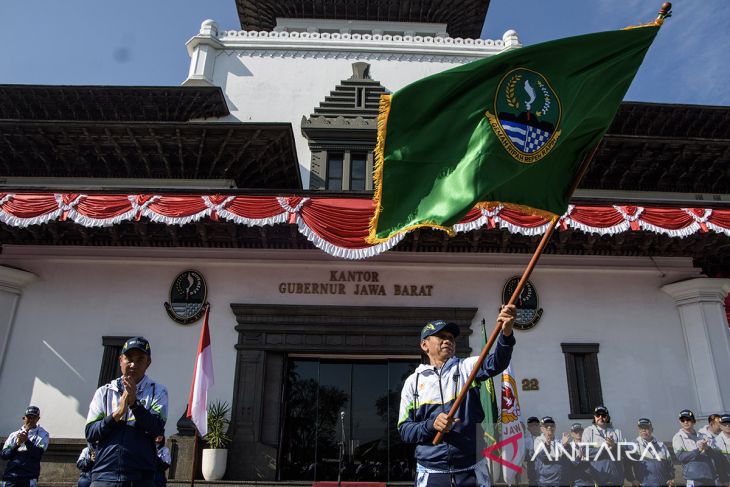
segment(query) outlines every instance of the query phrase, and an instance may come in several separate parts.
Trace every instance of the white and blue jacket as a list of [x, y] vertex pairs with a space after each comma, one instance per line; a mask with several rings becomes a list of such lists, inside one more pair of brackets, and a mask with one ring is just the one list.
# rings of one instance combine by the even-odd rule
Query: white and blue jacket
[[431, 444], [437, 433], [434, 427], [434, 421], [440, 413], [448, 413], [459, 392], [473, 369], [479, 357], [471, 357], [464, 359], [453, 357], [446, 362], [440, 370], [431, 365], [421, 365], [405, 381], [401, 395], [398, 429], [404, 442], [416, 444], [415, 456], [418, 464], [433, 472], [452, 472], [471, 468], [477, 464], [477, 425], [483, 421], [485, 415], [480, 402], [478, 381], [483, 381], [502, 372], [509, 364], [515, 340], [514, 334], [507, 337], [500, 334], [495, 351], [487, 357], [463, 401], [455, 415], [460, 420], [437, 446]]
[[[689, 434], [681, 430], [674, 435], [672, 445], [675, 454], [682, 465], [683, 470], [683, 474], [686, 480], [714, 480], [717, 476], [713, 461], [712, 442], [705, 437], [693, 432]], [[708, 448], [704, 452], [700, 452], [696, 443], [704, 439], [708, 442]]]
[[157, 453], [154, 438], [159, 435], [163, 435], [168, 409], [168, 393], [165, 385], [153, 382], [146, 374], [137, 386], [137, 398], [141, 405], [129, 410], [125, 418], [117, 423], [111, 415], [118, 407], [123, 391], [123, 387], [119, 378], [97, 389], [90, 405], [85, 432], [88, 443], [97, 445], [96, 459], [91, 476], [93, 480], [109, 481], [114, 482], [147, 479], [152, 480], [156, 469]]
[[40, 464], [43, 453], [47, 450], [49, 443], [49, 435], [47, 431], [40, 426], [37, 425], [28, 431], [28, 438], [26, 442], [20, 445], [16, 445], [16, 440], [18, 436], [23, 430], [22, 428], [10, 434], [4, 443], [0, 457], [4, 460], [8, 460], [2, 480], [37, 479], [40, 473]]
[[722, 431], [715, 439], [713, 446], [719, 453], [717, 460], [719, 475], [721, 483], [726, 484], [730, 483], [730, 436], [725, 435]]
[[601, 428], [593, 424], [584, 429], [582, 440], [583, 443], [588, 443], [589, 461], [593, 478], [598, 485], [623, 485], [625, 475], [623, 462], [618, 460], [617, 450], [609, 453], [603, 445], [610, 436], [616, 444], [622, 443], [624, 439], [621, 431], [610, 426], [605, 428]]
[[[642, 486], [647, 485], [651, 486], [666, 485], [668, 481], [674, 479], [674, 469], [670, 453], [664, 443], [659, 441], [652, 437], [651, 441], [647, 441], [640, 437], [636, 437], [637, 453], [633, 455], [638, 459], [630, 463], [635, 480], [639, 482]], [[652, 449], [656, 454], [652, 454]]]

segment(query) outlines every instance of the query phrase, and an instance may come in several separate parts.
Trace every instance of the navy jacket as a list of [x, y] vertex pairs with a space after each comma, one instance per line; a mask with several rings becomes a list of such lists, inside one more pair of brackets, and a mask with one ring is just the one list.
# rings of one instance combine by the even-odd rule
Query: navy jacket
[[535, 468], [538, 485], [558, 485], [560, 486], [569, 485], [572, 464], [570, 456], [566, 456], [565, 452], [571, 453], [572, 447], [570, 443], [559, 447], [562, 441], [554, 439], [550, 444], [543, 436], [539, 436], [534, 442]]
[[582, 457], [583, 453], [580, 448], [572, 438], [569, 446], [574, 449], [575, 453], [570, 470], [569, 483], [568, 485], [594, 487], [594, 472], [589, 462]]
[[[413, 374], [406, 379], [401, 395], [398, 429], [404, 442], [417, 444], [415, 454], [417, 462], [428, 469], [443, 471], [466, 468], [477, 464], [476, 442], [477, 438], [477, 425], [483, 421], [485, 415], [480, 402], [478, 382], [472, 384], [456, 415], [460, 420], [437, 446], [431, 444], [437, 432], [433, 425], [436, 418], [441, 412], [448, 413], [460, 390], [473, 369], [478, 357], [471, 357], [464, 359], [452, 356], [440, 370], [430, 365], [420, 365]], [[515, 340], [514, 334], [508, 337], [500, 335], [494, 352], [487, 357], [477, 375], [477, 380], [481, 381], [502, 372], [509, 364]]]
[[159, 435], [163, 435], [167, 411], [167, 391], [164, 385], [156, 384], [146, 376], [137, 386], [137, 397], [141, 404], [131, 409], [122, 421], [116, 422], [111, 415], [119, 403], [122, 389], [120, 378], [97, 389], [90, 407], [85, 432], [88, 443], [97, 445], [96, 459], [92, 472], [92, 479], [106, 481], [124, 481], [146, 479], [152, 480], [156, 469], [156, 459], [157, 455], [154, 438]]
[[38, 426], [28, 431], [28, 438], [24, 444], [16, 447], [16, 439], [22, 429], [14, 432], [9, 435], [4, 444], [0, 456], [3, 460], [8, 460], [3, 476], [3, 480], [25, 479], [38, 479], [40, 472], [40, 466], [41, 458], [48, 446], [49, 440], [49, 435], [42, 427]]
[[[652, 442], [648, 442], [637, 436], [636, 441], [638, 448], [638, 452], [633, 456], [638, 459], [630, 463], [634, 479], [638, 481], [642, 486], [647, 486], [666, 485], [667, 481], [674, 479], [674, 469], [670, 453], [665, 445], [654, 438]], [[650, 449], [648, 444], [652, 444]]]
[[608, 446], [604, 446], [608, 437], [611, 437], [617, 444], [623, 442], [623, 437], [621, 431], [612, 427], [600, 428], [594, 424], [589, 426], [584, 430], [582, 438], [582, 443], [588, 443], [589, 462], [592, 469], [592, 478], [600, 485], [623, 485], [625, 475], [623, 461], [618, 461], [618, 452], [614, 450], [610, 453], [607, 450]]

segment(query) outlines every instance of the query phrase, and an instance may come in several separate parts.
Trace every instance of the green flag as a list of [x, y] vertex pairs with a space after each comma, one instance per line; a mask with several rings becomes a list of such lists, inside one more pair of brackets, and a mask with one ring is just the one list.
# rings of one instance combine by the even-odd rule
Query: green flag
[[[482, 383], [484, 387], [480, 387], [480, 401], [485, 414], [484, 420], [482, 421], [482, 425], [484, 436], [484, 442], [487, 447], [498, 442], [500, 431], [497, 425], [499, 418], [499, 412], [496, 400], [496, 396], [493, 379], [494, 378], [490, 377]], [[487, 334], [485, 326], [485, 320], [482, 320], [482, 326], [483, 338], [482, 349], [487, 341]], [[495, 478], [493, 474], [492, 478]]]
[[371, 221], [368, 241], [374, 244], [411, 229], [424, 226], [443, 229], [453, 234], [452, 226], [477, 204], [501, 204], [549, 217], [563, 214], [567, 208], [572, 184], [583, 157], [598, 144], [611, 122], [662, 22], [663, 18], [641, 27], [571, 37], [509, 51], [448, 70], [417, 81], [392, 94], [381, 97], [377, 145], [375, 151], [375, 212]]

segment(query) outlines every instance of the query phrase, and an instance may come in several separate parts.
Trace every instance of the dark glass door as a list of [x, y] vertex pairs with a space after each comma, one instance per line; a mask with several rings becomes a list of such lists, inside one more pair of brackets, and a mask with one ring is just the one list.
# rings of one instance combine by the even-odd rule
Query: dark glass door
[[398, 412], [401, 388], [405, 379], [417, 366], [417, 361], [387, 360], [355, 361], [306, 359], [290, 360], [284, 399], [285, 404], [278, 477], [282, 480], [298, 480], [317, 481], [337, 479], [341, 439], [344, 430], [344, 447], [341, 472], [342, 480], [353, 481], [389, 481], [413, 479], [413, 445], [406, 445], [401, 442], [397, 429]]

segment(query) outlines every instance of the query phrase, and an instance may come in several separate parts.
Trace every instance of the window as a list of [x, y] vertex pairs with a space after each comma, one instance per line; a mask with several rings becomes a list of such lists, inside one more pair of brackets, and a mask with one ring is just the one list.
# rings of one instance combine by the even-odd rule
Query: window
[[366, 172], [367, 154], [363, 153], [351, 153], [350, 170], [350, 190], [366, 190]]
[[118, 358], [124, 344], [129, 337], [115, 336], [102, 336], [102, 344], [104, 348], [101, 367], [98, 382], [99, 387], [110, 382], [121, 375]]
[[316, 169], [312, 176], [312, 187], [316, 189], [319, 183], [321, 189], [328, 189], [334, 191], [351, 190], [360, 191], [364, 191], [373, 189], [373, 181], [372, 174], [373, 168], [372, 153], [361, 151], [353, 152], [346, 150], [344, 151], [322, 152], [326, 154], [326, 166], [323, 172], [328, 176], [323, 180], [316, 177]]
[[397, 428], [400, 392], [405, 380], [419, 364], [417, 360], [332, 360], [312, 358], [289, 359], [285, 387], [284, 419], [280, 449], [279, 480], [316, 481], [337, 481], [340, 440], [344, 424], [345, 443], [342, 476], [342, 481], [375, 481], [379, 482], [412, 481], [414, 474], [414, 446], [402, 443]]
[[327, 160], [327, 173], [326, 188], [330, 190], [342, 190], [344, 153], [329, 153]]
[[357, 87], [356, 90], [356, 95], [355, 106], [358, 108], [364, 108], [365, 106], [365, 101], [366, 93], [365, 88], [361, 87]]
[[590, 419], [594, 408], [603, 403], [598, 362], [599, 343], [562, 343], [561, 347], [565, 357], [570, 406], [569, 419]]

